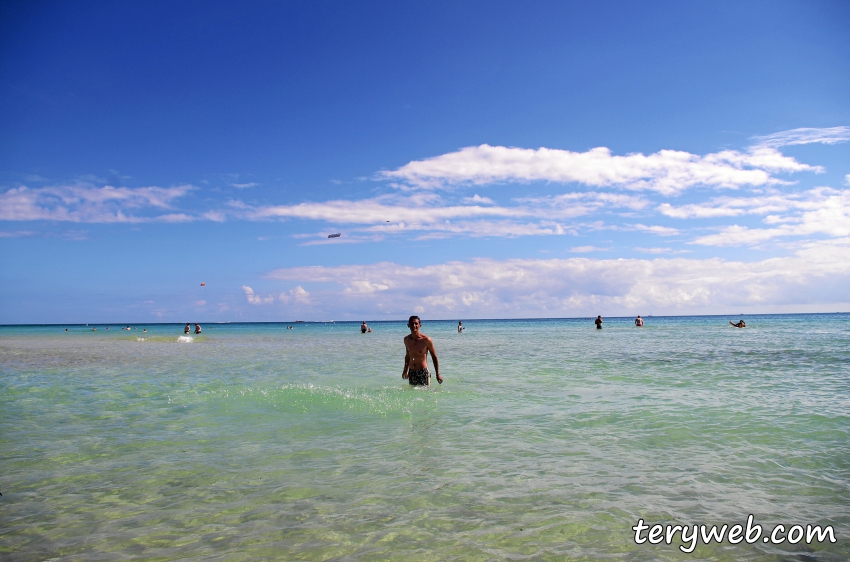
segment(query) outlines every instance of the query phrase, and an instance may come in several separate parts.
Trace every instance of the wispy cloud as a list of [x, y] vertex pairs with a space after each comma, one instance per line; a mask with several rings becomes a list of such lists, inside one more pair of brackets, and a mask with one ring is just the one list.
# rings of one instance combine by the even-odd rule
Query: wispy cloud
[[754, 147], [759, 148], [779, 148], [785, 146], [816, 143], [831, 144], [836, 144], [850, 140], [850, 127], [844, 126], [827, 128], [800, 128], [784, 131], [762, 136], [755, 136], [750, 139], [754, 141]]
[[668, 247], [656, 247], [650, 248], [638, 247], [634, 247], [635, 251], [643, 253], [655, 254], [664, 255], [674, 255], [678, 254], [689, 253], [689, 250], [676, 250], [672, 248]]
[[803, 164], [770, 148], [760, 148], [744, 153], [730, 150], [701, 156], [681, 151], [664, 150], [648, 155], [638, 153], [621, 156], [612, 155], [608, 148], [600, 147], [581, 152], [545, 148], [535, 149], [514, 148], [484, 144], [423, 160], [413, 161], [395, 170], [380, 172], [377, 178], [393, 181], [398, 187], [429, 188], [442, 188], [467, 185], [482, 185], [500, 182], [520, 182], [543, 181], [563, 183], [577, 183], [598, 187], [611, 186], [634, 190], [648, 190], [670, 195], [679, 193], [690, 187], [700, 185], [731, 188], [786, 183], [770, 174], [806, 171], [822, 171], [819, 167]]
[[575, 253], [586, 253], [601, 252], [610, 251], [612, 248], [603, 248], [590, 245], [586, 245], [584, 246], [578, 246], [570, 248], [570, 252]]
[[661, 213], [674, 218], [734, 217], [745, 215], [764, 215], [764, 224], [779, 225], [768, 228], [753, 228], [737, 225], [723, 226], [718, 233], [699, 237], [693, 242], [701, 245], [726, 246], [755, 245], [777, 237], [823, 235], [842, 237], [850, 235], [850, 190], [838, 190], [826, 187], [822, 187], [798, 193], [739, 198], [720, 197], [705, 203], [674, 207], [664, 203], [658, 208]]
[[235, 213], [250, 220], [267, 220], [271, 218], [293, 218], [324, 221], [331, 224], [362, 225], [349, 228], [343, 239], [327, 240], [319, 239], [308, 241], [305, 245], [375, 241], [374, 235], [386, 236], [410, 234], [420, 231], [419, 239], [442, 238], [458, 235], [481, 237], [497, 236], [508, 237], [539, 235], [562, 235], [575, 229], [561, 221], [605, 210], [641, 210], [651, 203], [641, 196], [595, 192], [575, 192], [547, 197], [513, 199], [515, 205], [503, 206], [488, 198], [478, 196], [462, 200], [473, 204], [446, 203], [443, 197], [430, 192], [407, 195], [387, 195], [361, 200], [338, 200], [287, 205], [252, 207], [236, 201], [230, 203]]
[[388, 315], [402, 316], [417, 308], [430, 317], [448, 317], [456, 315], [491, 317], [532, 316], [572, 316], [588, 314], [638, 313], [650, 310], [687, 313], [716, 312], [724, 307], [801, 305], [815, 303], [847, 303], [848, 297], [845, 288], [850, 282], [850, 237], [824, 242], [812, 243], [792, 256], [748, 263], [713, 259], [621, 259], [599, 260], [580, 258], [540, 260], [534, 259], [497, 260], [481, 259], [416, 267], [387, 262], [364, 265], [300, 267], [279, 269], [267, 274], [267, 278], [305, 283], [333, 283], [341, 289], [322, 293], [321, 301], [334, 313], [367, 309], [378, 310]]
[[254, 182], [250, 182], [246, 183], [231, 183], [230, 185], [238, 189], [246, 189], [259, 186], [261, 184]]
[[679, 230], [675, 228], [662, 226], [658, 225], [646, 225], [637, 223], [630, 227], [636, 230], [648, 232], [659, 235], [664, 236], [672, 236], [680, 234]]
[[132, 213], [156, 211], [171, 209], [174, 200], [184, 196], [195, 188], [189, 185], [168, 188], [152, 187], [131, 188], [106, 186], [100, 187], [83, 184], [76, 185], [29, 188], [25, 186], [9, 189], [0, 194], [0, 220], [13, 221], [41, 220], [96, 223], [133, 223], [154, 221], [181, 222], [195, 219], [183, 213], [171, 213], [140, 216]]

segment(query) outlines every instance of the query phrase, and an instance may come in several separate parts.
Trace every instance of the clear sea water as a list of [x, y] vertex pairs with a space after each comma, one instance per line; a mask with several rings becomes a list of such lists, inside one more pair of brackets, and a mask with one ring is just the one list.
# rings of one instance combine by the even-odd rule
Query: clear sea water
[[[466, 333], [456, 334], [456, 321], [424, 321], [423, 332], [434, 338], [446, 384], [429, 389], [411, 388], [401, 378], [405, 325], [401, 322], [372, 322], [373, 334], [360, 335], [358, 323], [210, 324], [190, 343], [177, 343], [183, 325], [135, 325], [134, 331], [72, 326], [0, 327], [0, 558], [6, 560], [663, 560], [849, 560], [850, 546], [850, 314], [745, 316], [748, 329], [730, 328], [727, 317], [648, 318], [644, 328], [634, 328], [631, 318], [608, 319], [600, 332], [587, 320], [465, 321]], [[748, 514], [765, 527], [814, 524], [835, 526], [836, 544], [700, 544], [692, 555], [673, 545], [634, 544], [632, 528], [640, 517], [649, 523], [745, 524]]]

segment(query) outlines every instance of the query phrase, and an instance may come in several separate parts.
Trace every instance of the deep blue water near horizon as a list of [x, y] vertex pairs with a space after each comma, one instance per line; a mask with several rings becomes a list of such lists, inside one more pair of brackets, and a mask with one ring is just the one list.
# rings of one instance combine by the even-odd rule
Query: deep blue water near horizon
[[[850, 550], [850, 314], [749, 315], [746, 330], [727, 325], [739, 316], [646, 317], [646, 327], [634, 328], [631, 318], [605, 318], [604, 330], [595, 330], [590, 319], [463, 320], [467, 332], [456, 334], [457, 320], [424, 321], [422, 330], [434, 339], [446, 384], [429, 389], [412, 389], [401, 380], [404, 322], [368, 321], [374, 333], [360, 335], [359, 322], [203, 324], [204, 333], [179, 343], [184, 324], [111, 324], [34, 326], [0, 326], [0, 556], [11, 560], [148, 559], [415, 560], [848, 560]], [[745, 524], [749, 513], [768, 530], [775, 525], [833, 525], [838, 543], [699, 545], [693, 554], [684, 554], [674, 545], [634, 544], [632, 527], [640, 517], [650, 523]]]

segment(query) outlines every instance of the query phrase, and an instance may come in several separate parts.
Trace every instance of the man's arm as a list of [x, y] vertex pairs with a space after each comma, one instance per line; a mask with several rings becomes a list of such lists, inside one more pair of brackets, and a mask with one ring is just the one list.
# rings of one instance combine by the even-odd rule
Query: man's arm
[[434, 347], [433, 342], [429, 337], [428, 342], [428, 346], [427, 348], [431, 355], [434, 365], [436, 376], [438, 383], [442, 384], [443, 380], [439, 373], [439, 364], [437, 355]]
[[[409, 351], [406, 347], [406, 352], [404, 362], [404, 366], [402, 376], [403, 379], [408, 379], [408, 371], [410, 359], [409, 355]], [[406, 342], [405, 341], [405, 346], [406, 346]]]

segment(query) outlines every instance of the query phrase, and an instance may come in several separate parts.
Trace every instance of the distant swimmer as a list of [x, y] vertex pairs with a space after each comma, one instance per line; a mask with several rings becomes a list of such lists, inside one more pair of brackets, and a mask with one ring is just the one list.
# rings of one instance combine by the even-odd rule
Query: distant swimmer
[[642, 327], [644, 324], [644, 322], [640, 315], [638, 315], [634, 322], [636, 327]]
[[195, 325], [195, 329], [194, 333], [197, 334], [201, 334], [202, 330], [200, 325], [196, 323]]
[[421, 386], [430, 386], [430, 372], [428, 368], [427, 356], [430, 352], [433, 361], [438, 383], [442, 384], [443, 380], [439, 373], [439, 365], [433, 342], [430, 337], [420, 332], [421, 322], [419, 316], [410, 316], [408, 324], [411, 334], [403, 338], [406, 350], [405, 361], [402, 378], [408, 380], [410, 385]]
[[361, 333], [365, 334], [366, 332], [367, 334], [368, 327], [365, 321], [364, 320], [361, 324], [360, 329]]
[[184, 329], [184, 334], [188, 335], [190, 332], [191, 328], [189, 323], [187, 323]]
[[601, 316], [602, 315], [598, 315], [594, 322], [596, 326], [596, 329], [602, 329], [603, 320]]
[[142, 332], [146, 333], [147, 332], [146, 328], [142, 330], [144, 331]]
[[464, 328], [462, 324], [462, 321], [460, 321], [459, 320], [457, 329], [458, 333], [462, 333], [464, 330]]
[[65, 330], [65, 332], [68, 332], [69, 331], [67, 327]]
[[96, 331], [96, 327], [94, 327], [93, 326], [92, 331]]
[[368, 326], [367, 333], [372, 333], [372, 329], [373, 328], [369, 327]]
[[740, 322], [734, 323], [731, 321], [729, 321], [730, 325], [731, 325], [738, 328], [744, 328], [747, 326], [746, 325], [742, 318], [741, 320], [738, 321]]

